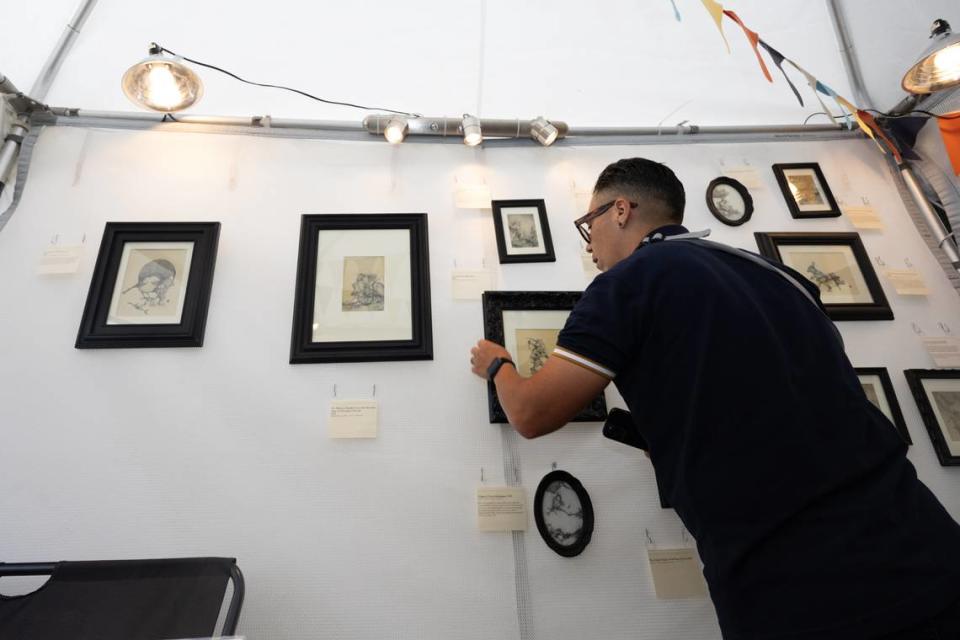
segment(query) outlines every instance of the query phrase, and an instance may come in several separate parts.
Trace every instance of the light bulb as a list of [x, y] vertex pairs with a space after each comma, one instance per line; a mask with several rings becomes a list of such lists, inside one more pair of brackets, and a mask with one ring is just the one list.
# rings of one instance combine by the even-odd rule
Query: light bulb
[[387, 124], [384, 130], [384, 135], [387, 141], [392, 144], [399, 144], [405, 139], [408, 129], [408, 124], [405, 118], [393, 117]]
[[152, 110], [168, 113], [183, 110], [195, 104], [202, 96], [203, 90], [201, 81], [195, 73], [176, 58], [166, 57], [161, 54], [154, 54], [129, 68], [125, 73], [122, 80], [122, 89], [129, 99], [139, 106]]
[[949, 75], [955, 78], [960, 78], [960, 42], [935, 53], [932, 62], [937, 74]]
[[531, 121], [531, 137], [544, 146], [550, 146], [555, 142], [559, 134], [558, 128], [541, 116]]
[[483, 140], [480, 120], [477, 117], [465, 114], [462, 121], [462, 127], [464, 140], [464, 144], [468, 146], [478, 146]]

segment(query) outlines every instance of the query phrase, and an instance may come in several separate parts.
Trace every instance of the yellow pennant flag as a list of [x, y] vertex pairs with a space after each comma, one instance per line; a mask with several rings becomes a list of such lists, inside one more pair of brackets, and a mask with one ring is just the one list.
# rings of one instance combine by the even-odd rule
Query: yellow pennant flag
[[873, 131], [863, 120], [858, 113], [860, 111], [857, 107], [838, 94], [834, 96], [839, 103], [854, 117], [860, 129], [871, 138], [875, 140], [875, 136]]
[[729, 54], [730, 50], [729, 44], [724, 34], [722, 26], [723, 12], [723, 6], [714, 0], [701, 0], [704, 6], [710, 14], [717, 26]]

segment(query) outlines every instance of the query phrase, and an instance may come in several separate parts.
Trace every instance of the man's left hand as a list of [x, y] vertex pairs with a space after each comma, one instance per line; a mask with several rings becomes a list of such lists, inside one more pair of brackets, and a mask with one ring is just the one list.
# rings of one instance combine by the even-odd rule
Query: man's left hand
[[483, 379], [487, 379], [487, 370], [494, 360], [499, 357], [510, 359], [511, 357], [508, 351], [502, 346], [487, 340], [481, 340], [477, 344], [471, 351], [471, 357], [470, 362], [472, 372]]

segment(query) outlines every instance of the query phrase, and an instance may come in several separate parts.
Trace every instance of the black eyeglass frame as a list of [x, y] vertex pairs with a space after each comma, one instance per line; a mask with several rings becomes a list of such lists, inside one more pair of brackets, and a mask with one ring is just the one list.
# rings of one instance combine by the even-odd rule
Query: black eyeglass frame
[[[574, 224], [578, 231], [585, 241], [589, 244], [591, 241], [590, 229], [586, 225], [610, 209], [616, 202], [623, 198], [617, 198], [609, 202], [599, 206], [574, 221]], [[635, 202], [627, 201], [631, 208], [635, 208], [639, 205]]]

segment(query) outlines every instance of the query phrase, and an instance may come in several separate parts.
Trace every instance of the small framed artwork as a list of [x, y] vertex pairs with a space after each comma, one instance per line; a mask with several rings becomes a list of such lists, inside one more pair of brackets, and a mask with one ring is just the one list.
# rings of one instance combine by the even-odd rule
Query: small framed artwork
[[[574, 306], [581, 296], [581, 292], [522, 292], [488, 291], [483, 293], [484, 331], [485, 338], [504, 346], [510, 354], [520, 376], [529, 377], [543, 367], [556, 345], [558, 335]], [[602, 393], [582, 410], [572, 421], [579, 422], [602, 422], [608, 417], [604, 394]], [[507, 423], [508, 419], [497, 397], [495, 385], [488, 381], [488, 400], [490, 423]]]
[[555, 262], [555, 257], [544, 200], [493, 200], [491, 204], [496, 232], [496, 237], [500, 263]]
[[290, 363], [351, 362], [432, 359], [432, 335], [426, 214], [321, 214], [302, 216], [290, 358]]
[[832, 320], [892, 320], [894, 316], [858, 233], [794, 233], [790, 232], [774, 233], [759, 232], [754, 234], [761, 253], [794, 269], [819, 287], [821, 298]]
[[886, 368], [869, 368], [857, 367], [855, 370], [865, 393], [867, 397], [894, 425], [901, 436], [908, 445], [913, 444], [894, 391], [890, 377]]
[[535, 493], [534, 506], [534, 516], [538, 531], [548, 547], [563, 557], [573, 557], [581, 554], [591, 540], [594, 527], [594, 513], [589, 495], [579, 480], [565, 471], [554, 470], [542, 478]]
[[822, 171], [818, 163], [795, 163], [793, 164], [773, 164], [772, 168], [792, 216], [797, 219], [812, 218], [837, 217], [842, 214]]
[[203, 342], [217, 250], [220, 223], [176, 222], [132, 222], [128, 223], [106, 223], [75, 346], [81, 348], [200, 347]]
[[750, 220], [754, 209], [753, 200], [749, 192], [743, 184], [732, 178], [723, 176], [710, 181], [706, 191], [706, 201], [709, 211], [722, 223], [731, 226], [739, 226]]
[[905, 375], [938, 458], [942, 466], [960, 466], [960, 370], [954, 369], [929, 370], [913, 369], [904, 371]]

